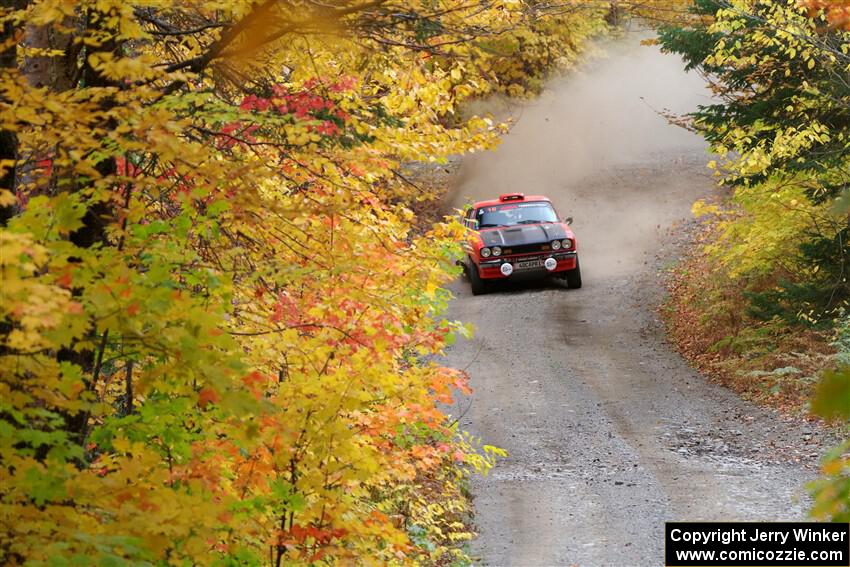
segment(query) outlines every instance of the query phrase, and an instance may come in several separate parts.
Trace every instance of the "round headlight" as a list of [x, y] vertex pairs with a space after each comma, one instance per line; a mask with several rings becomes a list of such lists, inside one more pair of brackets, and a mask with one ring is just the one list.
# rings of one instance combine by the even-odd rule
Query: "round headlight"
[[553, 250], [557, 250], [561, 249], [561, 242], [557, 240], [556, 240], [551, 243], [551, 247]]
[[564, 249], [570, 249], [572, 246], [572, 241], [569, 239], [565, 239], [562, 241], [562, 245]]
[[500, 256], [502, 252], [502, 250], [500, 247], [496, 246], [491, 249], [491, 251], [493, 256]]
[[485, 258], [487, 258], [491, 256], [491, 249], [486, 247], [483, 247], [480, 251], [480, 255]]

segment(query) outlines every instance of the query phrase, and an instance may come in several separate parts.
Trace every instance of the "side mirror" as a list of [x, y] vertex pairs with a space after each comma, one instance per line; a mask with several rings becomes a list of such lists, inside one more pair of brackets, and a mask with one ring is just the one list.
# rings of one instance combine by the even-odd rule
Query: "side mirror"
[[473, 230], [478, 230], [479, 219], [469, 219], [468, 223], [468, 227]]
[[571, 217], [566, 217], [564, 220], [564, 221], [567, 225], [571, 225], [573, 222], [573, 218]]

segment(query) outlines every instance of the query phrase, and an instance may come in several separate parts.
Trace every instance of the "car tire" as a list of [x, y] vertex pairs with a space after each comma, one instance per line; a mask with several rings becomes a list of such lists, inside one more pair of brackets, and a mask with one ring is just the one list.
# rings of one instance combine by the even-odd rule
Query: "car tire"
[[469, 278], [471, 290], [474, 296], [482, 295], [488, 291], [488, 287], [487, 282], [480, 277], [477, 266], [473, 262], [469, 262], [466, 267], [466, 271]]
[[581, 274], [579, 262], [578, 258], [576, 258], [576, 266], [574, 269], [567, 271], [565, 277], [568, 288], [573, 289], [577, 289], [581, 288], [582, 284]]

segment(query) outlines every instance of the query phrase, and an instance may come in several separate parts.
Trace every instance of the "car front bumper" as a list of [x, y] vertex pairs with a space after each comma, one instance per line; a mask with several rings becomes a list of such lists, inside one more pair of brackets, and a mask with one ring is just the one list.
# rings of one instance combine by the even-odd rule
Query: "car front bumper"
[[[577, 262], [577, 251], [568, 251], [566, 252], [554, 252], [534, 254], [526, 254], [517, 256], [483, 259], [477, 264], [480, 277], [487, 280], [504, 279], [542, 278], [575, 269]], [[556, 260], [557, 264], [553, 270], [546, 269], [543, 264], [548, 257]], [[521, 267], [522, 262], [539, 261], [540, 267], [525, 268]], [[512, 271], [508, 276], [503, 273], [502, 264], [511, 263]]]

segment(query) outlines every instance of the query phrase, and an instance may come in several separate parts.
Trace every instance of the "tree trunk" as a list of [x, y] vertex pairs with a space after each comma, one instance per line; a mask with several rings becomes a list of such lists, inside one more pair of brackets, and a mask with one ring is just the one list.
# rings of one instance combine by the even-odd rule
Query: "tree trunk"
[[[75, 29], [78, 22], [73, 18], [65, 18], [61, 24], [61, 30], [54, 26], [26, 25], [22, 45], [24, 49], [24, 57], [21, 63], [21, 71], [33, 88], [44, 88], [53, 92], [62, 92], [73, 88], [77, 71], [77, 59], [78, 51], [74, 43], [74, 36], [69, 30]], [[56, 175], [46, 176], [43, 165], [52, 159], [55, 148], [22, 148], [17, 164], [17, 183], [26, 190], [27, 195], [52, 194], [56, 189]], [[65, 55], [46, 56], [42, 53], [43, 50], [59, 51]]]
[[[88, 24], [101, 25], [102, 19], [89, 20], [86, 13], [62, 21], [61, 26], [26, 26], [24, 32], [25, 55], [20, 69], [33, 89], [43, 88], [55, 93], [77, 88], [80, 79], [85, 88], [115, 86], [88, 65], [86, 52], [80, 63], [78, 47], [82, 42], [74, 42], [76, 34], [86, 31]], [[61, 152], [61, 147], [35, 147], [20, 149], [17, 162], [16, 183], [29, 196], [41, 194], [52, 195], [59, 191], [77, 192], [85, 189], [85, 183], [75, 178], [74, 173], [51, 166], [51, 175], [45, 175], [43, 165]], [[80, 249], [107, 243], [106, 227], [112, 214], [110, 204], [98, 201], [88, 203], [81, 227], [70, 234], [68, 239]], [[107, 335], [98, 338], [99, 355], [92, 349], [79, 349], [73, 345], [59, 350], [56, 356], [59, 361], [71, 363], [81, 368], [87, 390], [93, 390], [96, 386], [98, 371], [97, 361], [107, 346]], [[80, 444], [84, 443], [88, 433], [89, 414], [85, 411], [65, 415], [66, 429]], [[115, 159], [107, 158], [95, 166], [103, 176], [115, 173]], [[113, 41], [94, 49], [113, 52], [117, 48]], [[64, 54], [55, 56], [45, 56], [41, 50], [49, 50]], [[97, 332], [93, 322], [89, 331], [92, 335]], [[108, 99], [102, 103], [106, 107], [115, 103]], [[79, 295], [83, 290], [73, 290], [74, 295]]]
[[[15, 30], [12, 21], [6, 21], [0, 33], [0, 44], [8, 45], [7, 49], [0, 51], [0, 72], [6, 72], [14, 69], [17, 64], [16, 48], [14, 44], [6, 44], [14, 36]], [[14, 164], [18, 154], [17, 143], [17, 136], [13, 130], [0, 130], [0, 159]], [[4, 189], [15, 193], [15, 166], [11, 165], [0, 172], [0, 189]], [[0, 207], [0, 228], [6, 226], [13, 215], [16, 207], [12, 205]], [[25, 0], [3, 1], [4, 6], [14, 9], [20, 9], [26, 6]], [[7, 104], [12, 101], [0, 100], [0, 103]], [[0, 332], [5, 331], [0, 328]]]

